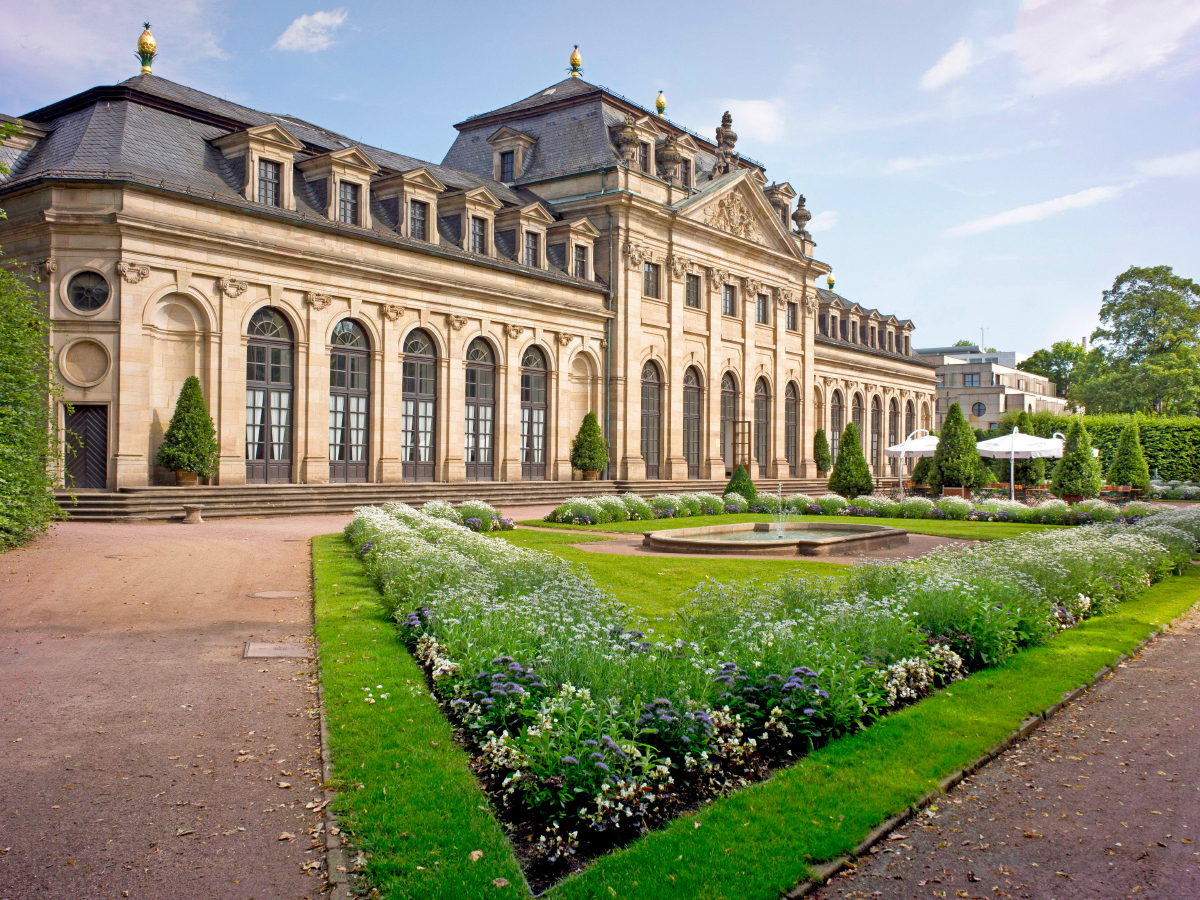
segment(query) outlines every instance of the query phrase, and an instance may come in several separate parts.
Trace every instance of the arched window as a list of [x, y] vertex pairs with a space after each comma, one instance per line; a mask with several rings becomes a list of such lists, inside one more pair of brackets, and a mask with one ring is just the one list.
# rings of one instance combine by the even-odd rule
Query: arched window
[[646, 361], [641, 373], [641, 453], [644, 459], [647, 479], [658, 479], [660, 475], [660, 445], [662, 381], [657, 365], [651, 361]]
[[[893, 398], [890, 402], [889, 406], [888, 427], [888, 447], [894, 446], [902, 440], [899, 434], [900, 422], [900, 414], [898, 402]], [[899, 463], [898, 459], [891, 459], [891, 466], [892, 475], [896, 477], [899, 473]]]
[[[914, 403], [910, 400], [906, 402], [905, 413], [905, 420], [904, 441], [916, 430], [916, 417]], [[907, 472], [911, 472], [913, 465], [912, 459], [905, 459], [905, 468]]]
[[922, 428], [926, 430], [931, 430], [931, 415], [929, 405], [927, 402], [922, 402], [921, 407]]
[[770, 400], [769, 388], [764, 378], [758, 378], [755, 387], [754, 416], [754, 455], [759, 467], [759, 478], [768, 477], [769, 473], [770, 453]]
[[835, 390], [831, 398], [830, 429], [829, 441], [832, 457], [835, 463], [839, 453], [844, 425], [844, 406], [841, 392]]
[[268, 307], [256, 311], [248, 326], [246, 397], [246, 458], [248, 483], [291, 483], [293, 391], [293, 335], [287, 320], [275, 309]]
[[785, 392], [785, 454], [789, 467], [789, 477], [796, 477], [798, 461], [798, 425], [799, 421], [798, 410], [798, 391], [794, 383], [788, 383]]
[[852, 420], [859, 434], [860, 440], [865, 439], [865, 409], [862, 394], [854, 393], [852, 400]]
[[703, 407], [703, 390], [699, 374], [694, 367], [688, 367], [684, 374], [683, 403], [683, 452], [688, 468], [688, 478], [700, 478], [701, 427], [701, 411]]
[[[827, 429], [825, 418], [825, 400], [820, 388], [814, 388], [814, 398], [813, 396], [815, 414], [814, 419], [814, 433], [816, 429]], [[828, 433], [825, 438], [828, 440]]]
[[520, 437], [522, 476], [524, 480], [545, 480], [547, 400], [547, 364], [545, 356], [539, 348], [534, 346], [527, 349], [522, 357], [521, 384], [521, 428]]
[[468, 346], [465, 361], [465, 437], [464, 456], [467, 481], [494, 481], [495, 359], [491, 346], [483, 338], [474, 338]]
[[726, 372], [722, 378], [721, 389], [721, 404], [720, 409], [721, 415], [720, 430], [722, 453], [727, 475], [731, 475], [734, 467], [735, 455], [735, 436], [738, 412], [738, 397], [736, 380], [732, 373]]
[[878, 396], [872, 398], [871, 411], [871, 465], [874, 473], [879, 475], [882, 471], [882, 405], [880, 400]]
[[435, 451], [437, 382], [437, 352], [432, 338], [424, 331], [418, 329], [409, 333], [403, 345], [401, 447], [402, 476], [405, 481], [434, 481], [436, 468]]
[[369, 340], [361, 326], [349, 319], [344, 319], [335, 326], [331, 339], [329, 413], [329, 461], [331, 482], [366, 482], [368, 474], [368, 415], [370, 395], [369, 356]]

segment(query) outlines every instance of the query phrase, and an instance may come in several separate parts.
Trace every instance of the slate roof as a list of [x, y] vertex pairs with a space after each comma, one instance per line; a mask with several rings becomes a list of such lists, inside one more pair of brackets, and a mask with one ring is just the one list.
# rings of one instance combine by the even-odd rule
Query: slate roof
[[850, 309], [857, 307], [868, 316], [875, 316], [884, 320], [895, 317], [899, 326], [913, 326], [912, 320], [901, 319], [890, 314], [882, 314], [876, 309], [867, 308], [848, 299], [839, 294], [829, 290], [817, 288], [817, 293], [821, 304], [840, 309]]

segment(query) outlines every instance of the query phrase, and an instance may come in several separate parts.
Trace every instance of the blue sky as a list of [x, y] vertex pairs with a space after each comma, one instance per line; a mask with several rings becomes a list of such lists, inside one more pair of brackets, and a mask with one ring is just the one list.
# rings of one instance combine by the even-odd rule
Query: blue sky
[[2, 0], [8, 40], [0, 64], [0, 111], [18, 115], [94, 85], [120, 81], [138, 72], [133, 51], [143, 18], [150, 18], [161, 51], [154, 73], [257, 108], [298, 115], [360, 140], [438, 162], [453, 140], [452, 123], [531, 94], [563, 78], [572, 44], [580, 44], [586, 78], [649, 106], [662, 88], [671, 118], [707, 135], [730, 108], [741, 152], [766, 164], [769, 178], [788, 181], [809, 199], [818, 257], [833, 265], [839, 293], [915, 321], [918, 347], [978, 338], [984, 326], [987, 344], [1028, 353], [1055, 340], [1079, 339], [1094, 328], [1103, 290], [1128, 265], [1173, 265], [1177, 273], [1200, 279], [1196, 218], [1200, 182], [1200, 0], [1027, 0], [1020, 2], [609, 3], [573, 13], [563, 4], [234, 3], [209, 0], [158, 3]]

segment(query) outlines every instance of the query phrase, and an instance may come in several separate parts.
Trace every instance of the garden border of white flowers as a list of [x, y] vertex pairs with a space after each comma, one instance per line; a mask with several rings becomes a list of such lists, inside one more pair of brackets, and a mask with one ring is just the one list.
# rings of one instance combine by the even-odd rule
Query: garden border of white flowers
[[1099, 499], [1084, 500], [1072, 506], [1059, 499], [1049, 499], [1032, 506], [1004, 499], [968, 500], [956, 497], [945, 497], [934, 500], [915, 496], [900, 500], [879, 496], [865, 496], [849, 501], [834, 492], [815, 497], [802, 494], [790, 495], [782, 500], [775, 494], [761, 493], [752, 501], [733, 491], [721, 496], [706, 493], [684, 494], [661, 494], [647, 500], [633, 493], [569, 498], [545, 516], [544, 521], [557, 524], [594, 525], [634, 521], [757, 513], [776, 515], [782, 512], [792, 515], [810, 515], [1003, 522], [1062, 525], [1083, 525], [1097, 523], [1124, 523], [1158, 513], [1162, 508], [1143, 501], [1135, 501], [1121, 506]]
[[[954, 617], [964, 609], [982, 624], [976, 633], [960, 632], [961, 645], [981, 669], [1015, 652], [1018, 624], [1041, 643], [1060, 625], [1072, 625], [1089, 613], [1132, 596], [1186, 562], [1200, 537], [1200, 511], [1173, 510], [1140, 525], [1040, 532], [965, 551], [869, 569], [851, 576], [861, 594], [853, 602], [803, 577], [764, 588], [754, 585], [701, 585], [685, 614], [693, 641], [653, 642], [632, 629], [630, 612], [598, 590], [584, 571], [559, 557], [487, 539], [401, 504], [358, 510], [347, 534], [406, 630], [405, 638], [466, 731], [476, 728], [475, 752], [495, 773], [492, 795], [500, 807], [513, 795], [532, 811], [528, 796], [545, 791], [547, 779], [567, 784], [585, 756], [622, 770], [611, 777], [587, 770], [578, 788], [595, 808], [575, 813], [564, 828], [543, 812], [538, 846], [551, 863], [573, 855], [580, 827], [636, 831], [672, 818], [674, 773], [692, 780], [691, 800], [724, 793], [767, 775], [770, 765], [786, 761], [820, 723], [830, 738], [852, 730], [894, 706], [896, 690], [913, 701], [956, 676], [962, 660], [935, 641], [916, 647], [915, 612], [944, 621], [926, 636], [955, 635]], [[935, 583], [923, 606], [870, 598], [870, 590], [902, 590], [916, 582]], [[778, 648], [813, 645], [820, 625], [828, 656], [779, 658]], [[793, 676], [761, 676], [730, 659], [750, 665], [747, 654]], [[560, 746], [568, 720], [598, 738]], [[654, 682], [622, 711], [618, 701], [622, 688], [647, 686], [638, 677]], [[772, 708], [769, 715], [751, 702], [747, 677]], [[694, 756], [679, 750], [690, 734], [706, 749]], [[523, 717], [535, 723], [512, 738], [505, 728]], [[784, 610], [778, 595], [789, 590], [798, 604]], [[845, 645], [830, 643], [829, 614]], [[567, 805], [552, 797], [549, 803], [566, 820]], [[1035, 563], [1037, 546], [1059, 550]], [[818, 668], [790, 666], [806, 658]], [[813, 603], [807, 620], [796, 610]], [[854, 655], [868, 648], [867, 665]], [[708, 646], [719, 633], [724, 646]]]

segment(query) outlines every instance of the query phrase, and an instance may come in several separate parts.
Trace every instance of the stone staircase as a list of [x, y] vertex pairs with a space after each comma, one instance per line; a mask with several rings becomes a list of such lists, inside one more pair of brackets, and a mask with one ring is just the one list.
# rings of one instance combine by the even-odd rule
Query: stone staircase
[[[500, 508], [555, 505], [570, 497], [632, 492], [647, 497], [662, 493], [722, 493], [727, 480], [652, 481], [606, 481], [429, 483], [207, 486], [190, 487], [159, 486], [124, 488], [117, 491], [76, 491], [74, 503], [69, 492], [59, 491], [55, 496], [71, 521], [159, 521], [182, 520], [184, 504], [203, 504], [203, 518], [251, 517], [348, 513], [358, 506], [398, 501], [418, 506], [430, 500], [441, 499], [456, 503], [469, 499], [481, 499]], [[784, 494], [825, 492], [826, 479], [788, 479], [783, 481]], [[760, 490], [773, 492], [778, 482], [764, 479], [759, 480]]]

